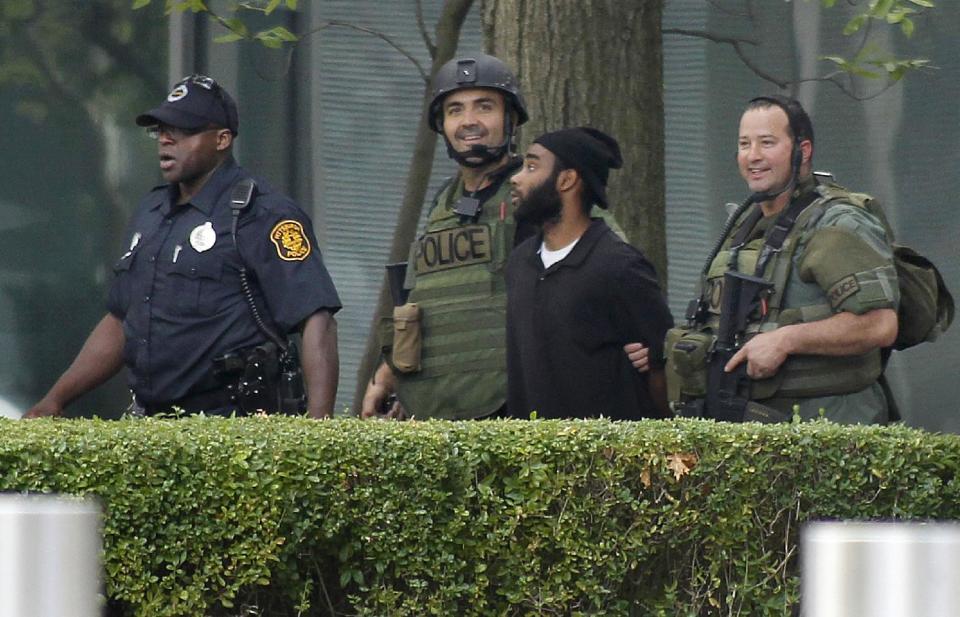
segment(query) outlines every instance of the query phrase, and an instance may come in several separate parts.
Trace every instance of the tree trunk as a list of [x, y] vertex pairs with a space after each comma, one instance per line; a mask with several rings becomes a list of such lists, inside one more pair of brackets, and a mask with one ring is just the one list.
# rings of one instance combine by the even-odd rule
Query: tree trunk
[[654, 263], [666, 290], [666, 271], [661, 20], [663, 0], [483, 0], [484, 37], [488, 50], [517, 71], [531, 116], [520, 139], [521, 152], [532, 139], [548, 130], [585, 125], [606, 131], [618, 140], [624, 157], [624, 168], [611, 174], [609, 193], [613, 212], [630, 239]]
[[[402, 205], [398, 215], [389, 257], [390, 263], [407, 260], [409, 247], [415, 237], [433, 165], [436, 142], [436, 135], [428, 126], [426, 120], [427, 109], [432, 98], [430, 84], [426, 83], [416, 139]], [[431, 80], [441, 66], [453, 57], [456, 51], [463, 22], [474, 0], [447, 0], [436, 27], [436, 39], [430, 74]], [[379, 324], [381, 316], [389, 314], [392, 303], [388, 285], [384, 275], [364, 355], [358, 370], [357, 384], [354, 397], [354, 412], [359, 413], [363, 396], [370, 378], [380, 363]]]

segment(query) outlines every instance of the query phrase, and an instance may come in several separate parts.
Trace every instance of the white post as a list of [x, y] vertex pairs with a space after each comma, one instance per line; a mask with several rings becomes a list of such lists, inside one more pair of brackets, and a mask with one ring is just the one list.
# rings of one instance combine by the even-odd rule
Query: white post
[[806, 525], [802, 533], [802, 605], [804, 617], [957, 617], [960, 613], [960, 523], [872, 522], [819, 522]]
[[100, 510], [92, 501], [65, 498], [49, 495], [25, 496], [0, 494], [0, 614], [4, 617], [98, 617], [102, 614], [101, 535]]

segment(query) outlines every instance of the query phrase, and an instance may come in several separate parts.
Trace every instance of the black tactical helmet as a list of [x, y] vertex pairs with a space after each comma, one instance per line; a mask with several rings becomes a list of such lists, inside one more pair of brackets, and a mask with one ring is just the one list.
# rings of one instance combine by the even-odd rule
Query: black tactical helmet
[[[500, 159], [512, 150], [512, 140], [515, 130], [512, 111], [516, 113], [516, 127], [528, 121], [528, 114], [515, 76], [501, 60], [486, 54], [478, 53], [470, 56], [452, 59], [439, 69], [432, 82], [432, 99], [428, 112], [428, 123], [431, 129], [443, 136], [447, 147], [448, 155], [462, 165], [473, 167], [479, 167]], [[504, 95], [507, 106], [504, 122], [504, 141], [498, 146], [488, 146], [474, 145], [470, 151], [460, 152], [455, 150], [443, 131], [443, 101], [449, 93], [467, 88], [489, 88], [497, 90]]]
[[529, 119], [515, 74], [498, 58], [482, 53], [477, 53], [470, 56], [452, 59], [446, 63], [439, 69], [432, 82], [432, 92], [433, 96], [429, 109], [428, 123], [435, 132], [442, 133], [442, 102], [446, 95], [457, 90], [469, 88], [491, 88], [502, 92], [518, 117], [517, 126], [521, 125]]

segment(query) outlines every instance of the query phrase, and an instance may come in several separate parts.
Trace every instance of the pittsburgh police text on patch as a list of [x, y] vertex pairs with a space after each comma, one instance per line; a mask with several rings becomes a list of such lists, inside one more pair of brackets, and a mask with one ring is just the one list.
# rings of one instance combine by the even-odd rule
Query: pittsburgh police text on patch
[[303, 228], [300, 222], [288, 219], [278, 223], [271, 232], [270, 237], [274, 244], [280, 258], [287, 261], [303, 261], [311, 253], [311, 247]]

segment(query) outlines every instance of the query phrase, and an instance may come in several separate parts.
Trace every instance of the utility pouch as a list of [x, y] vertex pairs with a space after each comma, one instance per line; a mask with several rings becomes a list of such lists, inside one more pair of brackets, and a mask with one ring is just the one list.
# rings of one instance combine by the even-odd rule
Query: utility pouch
[[893, 347], [899, 351], [927, 341], [932, 341], [948, 329], [954, 318], [954, 301], [935, 265], [926, 258], [908, 247], [894, 244], [894, 258], [901, 296], [898, 313], [899, 331]]
[[665, 345], [668, 398], [672, 401], [679, 401], [683, 398], [698, 398], [706, 395], [707, 387], [707, 367], [709, 354], [714, 344], [715, 336], [709, 331], [694, 331], [684, 327], [676, 327], [667, 331]]
[[404, 373], [411, 373], [418, 372], [421, 367], [422, 337], [421, 330], [421, 311], [417, 303], [408, 303], [393, 308], [393, 331], [392, 364], [397, 371]]

